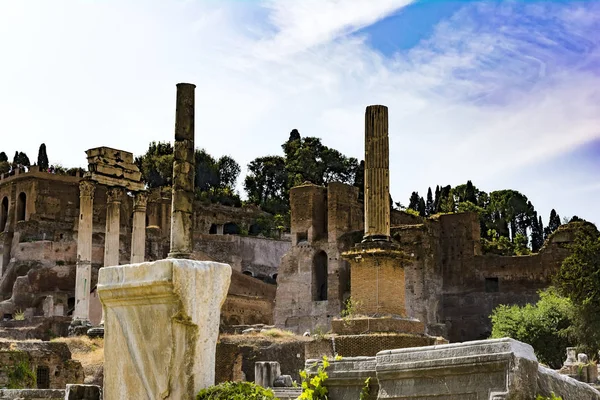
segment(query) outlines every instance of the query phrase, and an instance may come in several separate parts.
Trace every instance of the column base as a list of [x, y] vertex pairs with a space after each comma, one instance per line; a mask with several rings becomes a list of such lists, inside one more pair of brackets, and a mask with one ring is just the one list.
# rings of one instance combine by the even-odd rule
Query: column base
[[82, 336], [87, 335], [88, 330], [93, 327], [92, 326], [89, 320], [85, 319], [81, 319], [77, 318], [78, 319], [73, 319], [68, 329], [68, 337], [75, 336]]

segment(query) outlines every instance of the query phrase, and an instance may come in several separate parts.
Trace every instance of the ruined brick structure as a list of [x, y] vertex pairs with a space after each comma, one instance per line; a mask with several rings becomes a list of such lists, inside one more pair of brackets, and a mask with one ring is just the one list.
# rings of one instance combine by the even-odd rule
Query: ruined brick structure
[[[550, 285], [551, 276], [569, 253], [565, 246], [574, 239], [572, 224], [563, 226], [552, 235], [538, 254], [512, 257], [482, 254], [480, 243], [480, 227], [477, 215], [473, 213], [445, 214], [426, 219], [393, 210], [391, 217], [391, 236], [411, 259], [405, 264], [406, 309], [408, 315], [415, 317], [425, 324], [427, 334], [446, 336], [451, 342], [487, 338], [491, 330], [489, 315], [498, 304], [524, 304], [534, 302], [538, 299], [537, 291]], [[350, 296], [349, 265], [340, 255], [360, 241], [363, 235], [363, 204], [359, 202], [357, 188], [339, 183], [331, 183], [327, 187], [305, 184], [290, 191], [292, 248], [284, 257], [280, 266], [274, 319], [277, 326], [300, 333], [318, 330], [329, 331], [333, 317], [339, 316], [345, 299]]]
[[[22, 171], [9, 175], [0, 176], [0, 316], [9, 318], [19, 311], [47, 317], [71, 315], [74, 310], [79, 208], [80, 204], [80, 182], [84, 177], [79, 173], [74, 176], [54, 174], [33, 169], [28, 172]], [[255, 207], [240, 208], [203, 204], [197, 201], [194, 205], [194, 252], [196, 256], [231, 264], [237, 275], [243, 273], [260, 279], [238, 278], [255, 289], [250, 295], [240, 294], [232, 300], [236, 305], [228, 309], [239, 310], [241, 304], [248, 304], [248, 310], [238, 315], [223, 313], [231, 321], [271, 323], [275, 287], [260, 281], [267, 280], [274, 284], [280, 259], [290, 249], [289, 240], [277, 240], [247, 235], [237, 235], [243, 232], [253, 232], [253, 226], [264, 213]], [[151, 261], [165, 258], [169, 249], [171, 198], [168, 190], [154, 189], [148, 193], [146, 216], [145, 259]], [[96, 285], [98, 269], [105, 264], [105, 247], [107, 186], [97, 185], [94, 191], [92, 225], [91, 290]], [[131, 249], [134, 208], [134, 198], [124, 194], [119, 205], [119, 264], [129, 263], [132, 255]], [[101, 316], [97, 296], [90, 295], [90, 319], [97, 324]], [[52, 306], [48, 307], [50, 295]]]
[[71, 353], [65, 343], [55, 342], [42, 342], [0, 341], [0, 387], [52, 389], [62, 389], [68, 384], [84, 383], [84, 372], [80, 362], [71, 359]]

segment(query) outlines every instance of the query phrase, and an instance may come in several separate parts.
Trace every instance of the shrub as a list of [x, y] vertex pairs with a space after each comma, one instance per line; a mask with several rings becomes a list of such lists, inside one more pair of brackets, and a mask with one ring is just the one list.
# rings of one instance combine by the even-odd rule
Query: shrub
[[261, 400], [276, 399], [273, 393], [270, 389], [266, 389], [251, 382], [226, 382], [201, 390], [196, 397], [197, 400]]
[[311, 377], [306, 370], [300, 371], [300, 375], [302, 382], [301, 386], [302, 388], [302, 393], [299, 399], [304, 400], [327, 400], [327, 395], [328, 391], [324, 384], [328, 377], [328, 375], [325, 371], [330, 364], [327, 357], [323, 356], [322, 365], [318, 365], [317, 374]]
[[530, 344], [534, 349], [539, 361], [556, 369], [561, 368], [565, 349], [571, 345], [571, 328], [574, 318], [574, 308], [571, 302], [567, 299], [558, 295], [553, 287], [540, 292], [540, 300], [534, 305], [529, 304], [523, 307], [502, 305], [498, 306], [491, 315], [492, 325], [492, 338], [509, 337]]

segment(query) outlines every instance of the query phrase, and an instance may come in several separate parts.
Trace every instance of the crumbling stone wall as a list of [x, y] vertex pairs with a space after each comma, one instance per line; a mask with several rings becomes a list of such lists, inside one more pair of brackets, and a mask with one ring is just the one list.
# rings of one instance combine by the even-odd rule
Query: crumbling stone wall
[[[524, 304], [538, 301], [538, 290], [548, 287], [552, 276], [568, 254], [567, 246], [575, 236], [570, 225], [564, 226], [552, 235], [537, 255], [510, 257], [482, 254], [479, 219], [475, 213], [443, 214], [427, 219], [397, 211], [393, 211], [391, 235], [409, 257], [409, 261], [404, 261], [407, 313], [425, 323], [427, 333], [434, 336], [443, 336], [452, 341], [474, 340], [488, 337], [491, 330], [489, 315], [498, 304]], [[332, 317], [339, 316], [343, 302], [349, 295], [349, 269], [339, 254], [362, 240], [362, 207], [354, 187], [336, 183], [325, 188], [313, 185], [304, 185], [290, 190], [292, 233], [292, 248], [283, 258], [279, 272], [277, 297], [274, 319], [276, 325], [299, 333], [317, 329], [328, 331]], [[316, 301], [310, 296], [314, 291], [314, 258], [322, 250], [328, 257], [328, 301]]]
[[254, 381], [254, 369], [256, 361], [276, 361], [280, 363], [282, 374], [291, 375], [293, 380], [300, 382], [299, 371], [304, 369], [305, 358], [305, 345], [308, 340], [291, 340], [242, 335], [225, 335], [220, 337], [216, 350], [215, 379], [216, 384], [227, 381]]
[[84, 379], [83, 368], [79, 362], [71, 359], [71, 353], [65, 343], [51, 342], [31, 342], [7, 341], [0, 343], [0, 387], [17, 389], [22, 388], [63, 389], [68, 384], [83, 383]]
[[[68, 315], [73, 309], [77, 250], [77, 234], [79, 210], [79, 182], [82, 176], [66, 176], [37, 171], [31, 171], [0, 179], [0, 205], [5, 197], [9, 205], [4, 230], [0, 229], [0, 317], [33, 308], [35, 316], [44, 316], [43, 303], [46, 297], [52, 295], [55, 303], [63, 304], [64, 315]], [[210, 224], [232, 222], [247, 230], [263, 212], [253, 207], [238, 208], [215, 205], [204, 205], [199, 202], [195, 203], [195, 224], [197, 229], [196, 246], [199, 252], [208, 253], [216, 261], [229, 263], [240, 272], [246, 270], [259, 277], [272, 277], [276, 275], [281, 256], [290, 248], [290, 242], [254, 237], [244, 237], [232, 235], [209, 235]], [[170, 192], [157, 189], [151, 192], [147, 215], [146, 255], [148, 260], [164, 259], [168, 251], [170, 230]], [[95, 191], [92, 242], [92, 273], [90, 289], [96, 286], [98, 269], [104, 264], [104, 240], [106, 225], [106, 186], [98, 185]], [[119, 259], [121, 264], [130, 263], [133, 198], [124, 196], [120, 208], [120, 240]], [[272, 298], [260, 298], [254, 302], [243, 320], [272, 322]], [[25, 220], [17, 221], [18, 196], [25, 193]], [[230, 307], [240, 310], [243, 304], [254, 300], [241, 297], [231, 301]]]
[[292, 248], [282, 259], [278, 274], [278, 286], [274, 319], [277, 326], [299, 333], [318, 330], [328, 331], [333, 317], [338, 316], [349, 294], [350, 286], [349, 264], [341, 257], [341, 253], [349, 249], [362, 235], [357, 239], [355, 234], [347, 234], [363, 228], [363, 207], [358, 201], [358, 188], [339, 183], [330, 183], [327, 188], [310, 184], [306, 184], [292, 189], [290, 193]]
[[276, 287], [245, 275], [237, 271], [232, 271], [231, 283], [228, 290], [228, 295], [221, 309], [221, 325], [227, 326], [236, 325], [273, 324], [273, 311]]

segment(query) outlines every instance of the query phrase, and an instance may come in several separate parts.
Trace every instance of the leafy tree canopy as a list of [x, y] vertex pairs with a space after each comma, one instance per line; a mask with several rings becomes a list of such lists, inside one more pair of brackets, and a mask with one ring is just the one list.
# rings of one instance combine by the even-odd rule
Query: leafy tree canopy
[[534, 349], [539, 361], [557, 369], [561, 367], [564, 360], [564, 352], [566, 347], [576, 344], [572, 334], [571, 326], [575, 318], [575, 310], [570, 300], [559, 295], [553, 288], [540, 292], [540, 300], [534, 305], [529, 304], [523, 307], [502, 305], [498, 306], [491, 315], [492, 327], [492, 338], [509, 337], [530, 344]]
[[[203, 149], [195, 149], [195, 179], [196, 197], [203, 201], [241, 207], [241, 201], [235, 191], [235, 185], [241, 169], [235, 160], [228, 156], [224, 156], [217, 160]], [[173, 165], [173, 146], [168, 142], [152, 142], [144, 155], [136, 157], [135, 162], [142, 173], [142, 180], [151, 188], [172, 185]]]

